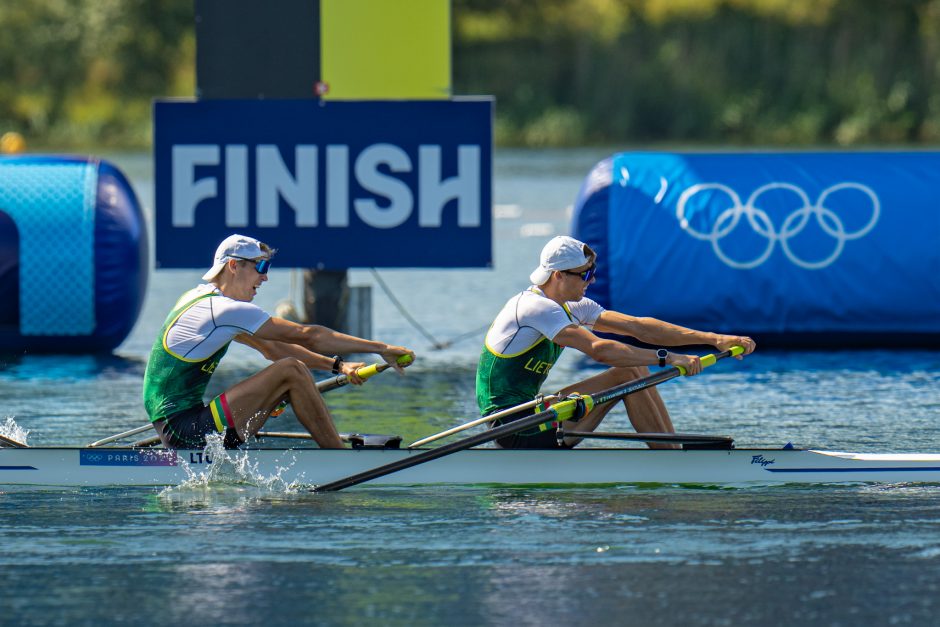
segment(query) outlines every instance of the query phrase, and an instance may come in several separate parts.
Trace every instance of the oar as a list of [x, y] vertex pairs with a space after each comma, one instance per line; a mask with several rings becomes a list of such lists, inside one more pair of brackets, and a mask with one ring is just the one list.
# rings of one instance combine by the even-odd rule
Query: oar
[[416, 441], [408, 445], [407, 448], [415, 448], [481, 424], [499, 419], [533, 407], [544, 402], [555, 402], [563, 398], [557, 394], [544, 396], [485, 416], [444, 431]]
[[[92, 448], [141, 433], [153, 428], [150, 423], [137, 428], [96, 441], [85, 447]], [[324, 393], [349, 384], [349, 377], [345, 374], [341, 374], [334, 377], [316, 383], [317, 390]], [[391, 364], [383, 362], [374, 364], [360, 368], [356, 371], [359, 377], [364, 380], [368, 379], [390, 368]], [[408, 355], [402, 355], [395, 361], [402, 366], [409, 366], [413, 359]], [[150, 439], [137, 443], [145, 446], [149, 445]], [[285, 400], [277, 409], [283, 410], [287, 404]]]
[[[643, 378], [590, 395], [574, 396], [557, 403], [546, 410], [497, 427], [461, 440], [331, 482], [317, 486], [312, 490], [316, 492], [336, 491], [349, 487], [455, 453], [548, 422], [561, 422], [588, 413], [596, 406], [656, 385], [684, 374], [686, 370], [680, 366], [674, 366]], [[721, 353], [708, 355], [701, 358], [702, 367], [709, 367], [721, 359], [742, 354], [745, 350], [739, 345]]]
[[724, 448], [731, 448], [734, 440], [730, 436], [681, 433], [652, 433], [644, 432], [634, 433], [583, 431], [568, 431], [560, 428], [557, 434], [559, 439], [570, 437], [589, 439], [627, 440], [631, 441], [660, 442], [695, 445], [712, 445]]
[[29, 446], [24, 443], [15, 440], [2, 435], [0, 435], [0, 444], [6, 445], [15, 448], [29, 448]]
[[[322, 393], [347, 385], [349, 382], [348, 378], [345, 374], [341, 374], [326, 380], [317, 383], [317, 389]], [[356, 372], [361, 379], [365, 380], [392, 367], [390, 363], [374, 363], [374, 364], [360, 368]], [[403, 355], [397, 358], [396, 363], [401, 366], [406, 367], [410, 365], [414, 359], [409, 355]]]
[[126, 438], [152, 429], [152, 424], [147, 424], [128, 431], [113, 435], [86, 445], [86, 448], [91, 448]]

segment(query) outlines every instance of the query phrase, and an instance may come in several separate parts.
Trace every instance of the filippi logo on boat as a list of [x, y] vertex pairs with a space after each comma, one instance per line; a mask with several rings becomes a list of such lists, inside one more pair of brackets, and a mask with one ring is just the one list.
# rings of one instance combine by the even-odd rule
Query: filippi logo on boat
[[[710, 242], [715, 255], [725, 264], [735, 269], [750, 269], [760, 266], [770, 258], [778, 242], [784, 255], [795, 265], [808, 270], [827, 268], [839, 258], [848, 242], [865, 236], [877, 225], [881, 210], [879, 198], [870, 187], [856, 182], [844, 182], [828, 186], [813, 202], [801, 187], [788, 183], [774, 182], [758, 187], [743, 204], [738, 193], [729, 186], [718, 183], [702, 183], [690, 186], [682, 192], [677, 204], [676, 217], [681, 228], [694, 238]], [[784, 215], [779, 223], [771, 216]]]
[[[155, 133], [157, 266], [162, 267], [202, 267], [213, 245], [234, 231], [256, 237], [279, 249], [276, 264], [288, 267], [483, 267], [491, 264], [491, 137], [492, 99], [469, 99], [441, 101], [347, 102], [320, 103], [314, 100], [159, 102], [155, 108]], [[447, 247], [429, 244], [447, 240]]]

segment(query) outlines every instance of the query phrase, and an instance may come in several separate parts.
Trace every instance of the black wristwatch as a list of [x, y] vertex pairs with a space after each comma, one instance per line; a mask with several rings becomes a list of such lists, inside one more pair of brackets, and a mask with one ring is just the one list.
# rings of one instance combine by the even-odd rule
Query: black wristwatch
[[667, 350], [663, 348], [661, 348], [656, 351], [656, 354], [659, 360], [659, 367], [666, 367], [666, 360], [669, 354]]
[[336, 355], [333, 362], [332, 369], [332, 374], [337, 374], [340, 372], [340, 368], [344, 360], [340, 357], [342, 356]]

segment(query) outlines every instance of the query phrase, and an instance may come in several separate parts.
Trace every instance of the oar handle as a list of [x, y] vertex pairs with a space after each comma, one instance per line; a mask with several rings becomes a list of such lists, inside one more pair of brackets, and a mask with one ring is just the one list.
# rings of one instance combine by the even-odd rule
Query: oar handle
[[[700, 359], [701, 366], [704, 368], [714, 365], [718, 360], [725, 357], [742, 355], [745, 349], [741, 346], [734, 346], [727, 351], [721, 353], [702, 356]], [[686, 369], [681, 366], [675, 366], [683, 377], [686, 373]]]
[[[341, 374], [334, 377], [317, 383], [317, 388], [321, 393], [344, 386], [349, 382], [347, 375]], [[362, 379], [367, 379], [391, 367], [389, 363], [376, 363], [357, 369], [357, 375]], [[402, 355], [396, 359], [396, 362], [403, 367], [412, 364], [413, 358], [409, 355]]]
[[[377, 363], [357, 369], [357, 375], [363, 379], [367, 379], [391, 367], [391, 364], [385, 363], [380, 364]], [[404, 367], [408, 366], [413, 362], [413, 358], [409, 355], [402, 355], [396, 359], [397, 364]]]

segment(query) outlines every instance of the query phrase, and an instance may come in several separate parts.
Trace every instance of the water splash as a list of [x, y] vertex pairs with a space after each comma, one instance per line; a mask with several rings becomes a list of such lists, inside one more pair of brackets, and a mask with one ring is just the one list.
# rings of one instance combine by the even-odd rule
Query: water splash
[[161, 492], [161, 496], [170, 496], [190, 493], [207, 494], [209, 490], [219, 490], [227, 487], [248, 488], [258, 495], [283, 494], [291, 494], [303, 491], [309, 486], [301, 481], [295, 480], [286, 480], [284, 476], [296, 462], [296, 457], [292, 457], [282, 466], [277, 466], [273, 474], [265, 474], [259, 467], [259, 463], [251, 460], [246, 450], [226, 450], [223, 445], [223, 437], [219, 434], [211, 434], [207, 436], [207, 443], [203, 453], [205, 457], [212, 460], [211, 464], [203, 465], [201, 470], [194, 470], [190, 464], [181, 464], [188, 477], [179, 485], [167, 487]]
[[4, 422], [0, 422], [0, 435], [23, 444], [27, 444], [27, 440], [29, 431], [21, 427], [17, 424], [12, 416], [6, 417]]

